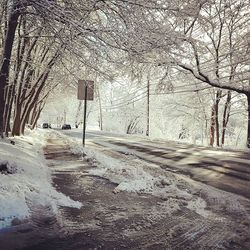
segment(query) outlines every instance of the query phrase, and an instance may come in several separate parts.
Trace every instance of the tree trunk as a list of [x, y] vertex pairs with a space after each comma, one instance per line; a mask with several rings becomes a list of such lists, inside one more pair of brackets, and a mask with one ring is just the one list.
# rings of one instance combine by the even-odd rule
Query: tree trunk
[[7, 137], [9, 136], [10, 126], [10, 121], [12, 109], [14, 98], [14, 85], [10, 85], [8, 88], [8, 92], [7, 97], [5, 101], [5, 105], [4, 118], [5, 123], [4, 126], [5, 136]]
[[24, 94], [20, 92], [21, 97], [19, 96], [21, 100], [21, 102], [16, 105], [16, 109], [18, 110], [17, 114], [16, 114], [13, 128], [12, 133], [13, 136], [16, 135], [24, 134], [25, 125], [28, 120], [30, 114], [32, 110], [35, 105], [39, 100], [40, 93], [41, 93], [44, 87], [50, 71], [53, 66], [58, 58], [59, 56], [59, 52], [57, 51], [54, 56], [48, 63], [46, 68], [44, 72], [39, 76], [36, 82], [33, 86], [30, 93], [29, 94], [29, 99], [28, 97], [25, 101], [25, 94]]
[[16, 107], [14, 121], [12, 129], [12, 136], [19, 136], [20, 134], [21, 117], [21, 109], [22, 111], [21, 105], [19, 105], [17, 106]]
[[5, 97], [5, 93], [8, 80], [9, 76], [10, 61], [12, 52], [13, 44], [15, 37], [15, 32], [17, 27], [18, 21], [18, 19], [20, 15], [19, 8], [20, 7], [18, 3], [20, 1], [15, 1], [12, 10], [11, 10], [8, 22], [8, 26], [6, 34], [5, 41], [3, 49], [1, 66], [0, 71], [0, 136], [3, 137], [4, 129], [4, 123], [5, 125], [4, 117]]
[[32, 111], [32, 114], [30, 116], [29, 122], [27, 123], [32, 124], [33, 124], [38, 111], [38, 107], [39, 109], [38, 105], [39, 107], [38, 103], [36, 103]]
[[213, 105], [212, 108], [211, 118], [210, 133], [210, 141], [209, 145], [212, 146], [214, 145], [215, 133], [215, 105]]
[[231, 96], [231, 91], [228, 91], [227, 98], [224, 108], [223, 117], [223, 127], [222, 132], [221, 145], [224, 146], [225, 140], [225, 134], [227, 126], [229, 119], [230, 110]]
[[247, 105], [248, 109], [247, 107], [248, 113], [248, 122], [247, 137], [247, 147], [250, 148], [250, 93], [248, 93], [246, 94], [247, 98], [247, 103], [248, 107]]
[[222, 94], [222, 90], [217, 90], [216, 94], [215, 109], [215, 122], [216, 128], [215, 126], [216, 130], [216, 144], [218, 148], [220, 145], [220, 135], [219, 120], [219, 103], [221, 99]]
[[99, 109], [100, 120], [99, 121], [99, 127], [102, 132], [103, 129], [103, 121], [102, 106], [100, 93], [99, 86], [97, 88], [98, 95]]
[[219, 111], [219, 105], [216, 101], [215, 108], [215, 122], [216, 138], [216, 144], [218, 148], [220, 144], [220, 140], [219, 142], [220, 138], [219, 123], [219, 119], [218, 115]]
[[31, 126], [32, 131], [35, 127], [40, 116], [41, 112], [43, 109], [45, 105], [45, 101], [44, 103], [41, 103], [37, 111], [36, 112], [34, 119], [31, 125]]
[[25, 126], [29, 118], [29, 116], [32, 110], [35, 106], [44, 87], [50, 71], [55, 62], [57, 58], [58, 57], [54, 57], [50, 62], [48, 65], [48, 69], [47, 67], [46, 72], [43, 73], [41, 81], [39, 87], [34, 91], [32, 96], [30, 97], [29, 101], [27, 101], [24, 107], [23, 112], [21, 118], [21, 124], [20, 129], [21, 134], [24, 134]]

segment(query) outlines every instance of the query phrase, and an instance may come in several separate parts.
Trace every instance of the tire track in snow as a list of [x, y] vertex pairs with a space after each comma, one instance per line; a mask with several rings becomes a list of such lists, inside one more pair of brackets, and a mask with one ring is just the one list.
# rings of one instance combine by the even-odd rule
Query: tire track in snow
[[[186, 230], [186, 232], [175, 237], [173, 241], [169, 243], [172, 249], [188, 249], [191, 245], [193, 249], [228, 249], [228, 246], [238, 246], [237, 249], [245, 249], [244, 244], [247, 232], [247, 230], [243, 230], [245, 235], [242, 239], [243, 243], [240, 243], [242, 237], [238, 237], [234, 230], [237, 232], [237, 223], [234, 217], [238, 215], [244, 217], [241, 219], [249, 221], [249, 212], [239, 201], [235, 201], [235, 198], [242, 198], [236, 196], [231, 198], [224, 192], [222, 190], [222, 195], [209, 202], [209, 210], [215, 212], [214, 215], [205, 219], [196, 214], [194, 216], [192, 211], [186, 211], [180, 215], [173, 215], [173, 219], [169, 218], [168, 223], [163, 223], [169, 228], [174, 228], [178, 232], [183, 226]], [[102, 151], [105, 153], [116, 158], [119, 158], [119, 154], [125, 154], [119, 149], [117, 150], [112, 148], [112, 152], [109, 146], [109, 151]], [[164, 155], [162, 151], [157, 150], [157, 155]], [[154, 231], [154, 234], [158, 235], [163, 233]], [[225, 202], [226, 208], [223, 209], [223, 202]], [[193, 223], [198, 224], [195, 226], [189, 226]], [[100, 147], [103, 143], [98, 143]], [[139, 158], [143, 161], [143, 156]], [[233, 167], [232, 172], [236, 171]], [[184, 226], [189, 225], [186, 229]], [[249, 246], [249, 242], [245, 244]], [[193, 217], [190, 220], [189, 217]], [[217, 215], [219, 219], [216, 218]], [[249, 201], [245, 203], [249, 203]]]

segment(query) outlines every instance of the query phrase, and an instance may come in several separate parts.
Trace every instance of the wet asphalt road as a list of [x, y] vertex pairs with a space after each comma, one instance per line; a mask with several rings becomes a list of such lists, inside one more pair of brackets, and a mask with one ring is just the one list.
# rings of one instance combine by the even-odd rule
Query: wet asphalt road
[[[89, 169], [95, 168], [93, 163], [82, 159], [80, 155], [75, 155], [69, 150], [69, 146], [59, 138], [48, 140], [48, 144], [44, 151], [47, 162], [53, 173], [52, 177], [55, 188], [74, 199], [82, 202], [83, 207], [79, 209], [64, 207], [60, 207], [60, 213], [56, 215], [46, 208], [33, 208], [30, 226], [12, 234], [5, 245], [0, 246], [1, 250], [13, 249], [34, 250], [55, 250], [114, 249], [202, 249], [250, 249], [250, 200], [248, 199], [249, 181], [248, 154], [241, 152], [227, 152], [188, 145], [170, 142], [148, 141], [141, 138], [135, 138], [120, 137], [116, 135], [90, 132], [88, 135], [87, 145], [101, 149], [111, 157], [122, 157], [128, 154], [132, 154], [143, 161], [154, 163], [161, 166], [160, 171], [173, 173], [208, 184], [208, 188], [198, 192], [190, 190], [194, 198], [201, 198], [205, 200], [207, 205], [206, 210], [208, 215], [204, 216], [194, 211], [187, 206], [188, 199], [174, 197], [165, 199], [146, 194], [129, 193], [125, 192], [115, 193], [113, 191], [117, 184], [111, 182], [107, 179], [88, 174]], [[209, 186], [219, 187], [218, 196], [211, 196]], [[80, 131], [68, 131], [72, 137], [79, 138]], [[171, 203], [178, 204], [178, 209], [170, 211]], [[183, 184], [183, 190], [190, 188]], [[243, 164], [239, 164], [238, 159], [243, 160]], [[223, 190], [230, 191], [227, 195]], [[240, 195], [230, 195], [230, 192]]]
[[[182, 144], [170, 141], [150, 141], [143, 138], [123, 135], [117, 135], [113, 133], [95, 131], [91, 131], [86, 133], [86, 140], [102, 147], [106, 148], [111, 151], [123, 153], [131, 153], [143, 160], [156, 164], [169, 171], [186, 175], [194, 180], [207, 184], [225, 191], [234, 193], [250, 199], [250, 152], [224, 150], [186, 144]], [[69, 132], [68, 131], [64, 132], [69, 136], [76, 138], [81, 138], [81, 130], [74, 130]]]
[[[206, 199], [208, 216], [203, 216], [187, 208], [187, 201], [182, 198], [163, 199], [151, 195], [122, 192], [118, 193], [112, 192], [117, 185], [104, 178], [89, 175], [88, 170], [95, 167], [92, 162], [82, 160], [79, 156], [71, 153], [66, 145], [59, 140], [49, 140], [44, 153], [53, 173], [53, 181], [57, 190], [69, 196], [73, 199], [82, 202], [83, 207], [79, 209], [64, 207], [60, 208], [60, 215], [56, 220], [50, 219], [50, 223], [46, 227], [38, 220], [37, 228], [41, 230], [43, 237], [38, 236], [31, 246], [24, 247], [23, 250], [60, 250], [108, 249], [184, 249], [250, 249], [250, 201], [245, 199], [230, 200], [210, 197], [209, 191], [196, 192], [193, 197]], [[171, 202], [178, 205], [178, 209], [171, 211]], [[67, 169], [67, 164], [76, 166]], [[123, 153], [116, 153], [116, 155], [122, 157]], [[108, 150], [108, 154], [112, 155], [112, 151]], [[187, 186], [181, 187], [186, 190]]]

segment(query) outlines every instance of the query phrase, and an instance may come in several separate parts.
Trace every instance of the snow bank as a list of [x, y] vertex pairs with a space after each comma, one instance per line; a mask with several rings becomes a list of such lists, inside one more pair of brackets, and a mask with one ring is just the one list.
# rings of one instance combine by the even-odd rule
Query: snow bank
[[0, 229], [6, 227], [10, 226], [14, 218], [22, 220], [29, 217], [33, 206], [45, 206], [50, 207], [53, 212], [56, 213], [58, 206], [71, 206], [80, 208], [81, 204], [72, 200], [61, 193], [57, 192], [52, 186], [50, 172], [43, 157], [42, 148], [46, 144], [46, 139], [49, 135], [48, 131], [38, 130], [33, 132], [29, 131], [27, 136], [23, 136], [12, 139], [15, 143], [15, 145], [10, 144], [10, 139], [0, 140]]
[[111, 157], [100, 151], [95, 149], [85, 148], [84, 153], [89, 157], [96, 160], [101, 164], [98, 164], [98, 168], [89, 170], [90, 174], [101, 176], [109, 179], [113, 182], [118, 184], [118, 185], [113, 192], [125, 191], [130, 192], [145, 193], [149, 193], [154, 195], [163, 197], [163, 196], [174, 193], [176, 196], [181, 197], [186, 199], [190, 198], [190, 194], [188, 192], [178, 189], [176, 185], [178, 181], [171, 173], [168, 173], [168, 176], [162, 175], [158, 172], [159, 168], [153, 164], [145, 163], [145, 161], [142, 161], [133, 156], [129, 155], [122, 157], [118, 159]]
[[124, 154], [124, 156], [118, 153], [118, 155], [112, 155], [104, 147], [96, 148], [96, 146], [91, 147], [91, 143], [87, 144], [89, 145], [83, 149], [80, 138], [73, 138], [58, 132], [58, 135], [69, 145], [71, 150], [74, 154], [85, 155], [88, 160], [93, 162], [91, 164], [98, 167], [88, 170], [88, 174], [94, 175], [106, 178], [112, 182], [118, 184], [114, 191], [115, 192], [123, 191], [141, 193], [146, 193], [162, 197], [162, 198], [172, 196], [181, 198], [187, 200], [191, 199], [191, 195], [185, 190], [180, 190], [178, 187], [178, 179], [171, 173], [164, 171], [164, 175], [161, 175], [162, 171], [159, 172], [160, 168], [154, 164], [147, 163], [139, 159], [131, 153]]
[[122, 154], [107, 150], [110, 147], [100, 147], [95, 144], [88, 143], [88, 147], [82, 148], [81, 139], [77, 138], [73, 138], [63, 134], [59, 133], [58, 134], [70, 147], [71, 151], [75, 154], [84, 155], [91, 164], [96, 167], [88, 170], [88, 174], [106, 178], [112, 182], [117, 184], [117, 186], [114, 190], [114, 194], [122, 191], [153, 195], [159, 197], [168, 202], [168, 211], [172, 212], [178, 210], [182, 204], [186, 204], [186, 207], [205, 217], [210, 216], [210, 213], [206, 209], [206, 202], [201, 198], [193, 195], [199, 188], [191, 186], [181, 178], [174, 174], [167, 171], [163, 171], [159, 166], [141, 160], [133, 154], [133, 151], [125, 152]]
[[200, 190], [200, 186], [197, 188], [180, 178], [175, 174], [166, 171], [162, 171], [157, 165], [148, 163], [139, 159], [132, 155], [119, 156], [119, 158], [114, 158], [116, 155], [108, 155], [111, 153], [106, 150], [103, 150], [95, 148], [85, 148], [84, 152], [89, 159], [97, 167], [93, 169], [89, 170], [89, 174], [103, 177], [108, 179], [113, 182], [119, 185], [114, 189], [114, 193], [122, 191], [153, 195], [164, 200], [166, 208], [169, 214], [181, 209], [184, 206], [202, 216], [207, 217], [211, 216], [211, 214], [207, 209], [206, 201], [200, 197], [193, 194]]

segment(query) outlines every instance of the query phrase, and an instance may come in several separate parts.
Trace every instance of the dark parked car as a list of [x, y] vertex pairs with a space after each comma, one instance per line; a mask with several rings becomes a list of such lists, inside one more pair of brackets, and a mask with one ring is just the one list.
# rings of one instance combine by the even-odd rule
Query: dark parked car
[[61, 128], [66, 130], [67, 129], [71, 129], [71, 125], [69, 124], [65, 124], [62, 126], [63, 127]]
[[49, 124], [50, 123], [43, 123], [42, 126], [42, 128], [46, 129], [50, 127]]

